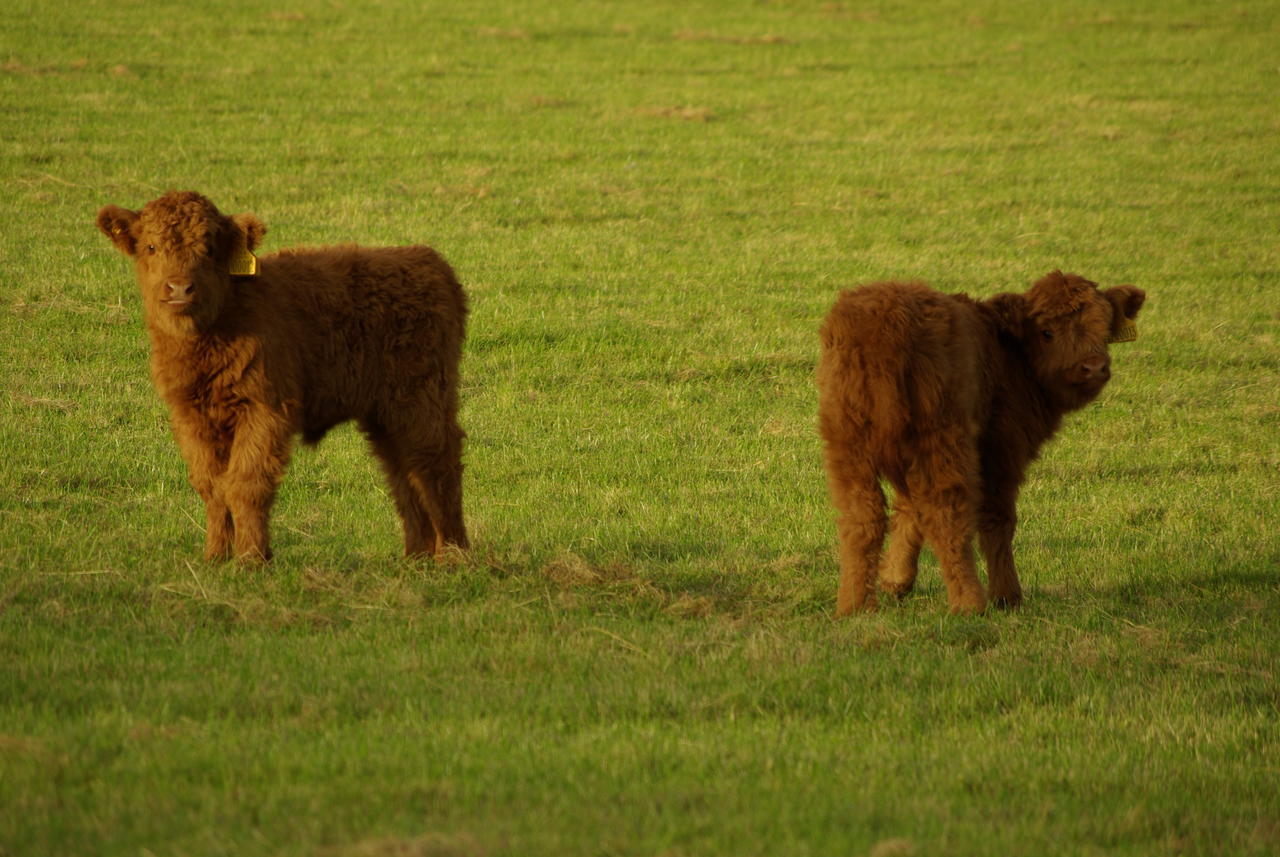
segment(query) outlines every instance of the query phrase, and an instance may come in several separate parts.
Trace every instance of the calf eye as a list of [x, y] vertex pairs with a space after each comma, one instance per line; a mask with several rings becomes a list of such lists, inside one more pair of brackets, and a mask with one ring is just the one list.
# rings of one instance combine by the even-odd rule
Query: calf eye
[[1045, 341], [1052, 341], [1054, 337], [1053, 332], [1050, 330], [1046, 329], [1041, 331], [1041, 335]]
[[150, 253], [154, 253], [156, 248], [155, 248], [154, 244], [148, 244], [147, 247], [147, 251]]

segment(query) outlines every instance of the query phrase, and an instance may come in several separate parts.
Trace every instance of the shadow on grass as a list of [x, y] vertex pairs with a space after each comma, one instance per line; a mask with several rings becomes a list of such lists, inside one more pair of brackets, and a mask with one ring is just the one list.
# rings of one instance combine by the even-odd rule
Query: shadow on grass
[[[538, 553], [520, 547], [458, 554], [439, 562], [358, 553], [327, 557], [318, 548], [280, 556], [268, 567], [250, 568], [169, 557], [103, 568], [61, 571], [30, 570], [14, 576], [0, 594], [0, 616], [38, 623], [99, 627], [121, 622], [163, 633], [195, 627], [325, 630], [366, 623], [414, 621], [426, 611], [469, 606], [499, 616], [522, 605], [543, 604], [578, 615], [649, 620], [726, 620], [737, 623], [833, 622], [837, 569], [827, 546], [789, 555], [759, 558], [728, 551], [694, 535], [595, 551]], [[1005, 630], [1024, 620], [1098, 634], [1126, 628], [1171, 629], [1187, 634], [1230, 627], [1237, 622], [1273, 621], [1280, 613], [1279, 553], [1262, 551], [1256, 558], [1220, 566], [1183, 579], [1169, 572], [1108, 583], [1028, 584], [1023, 608], [1009, 611], [994, 609], [979, 617], [951, 617], [935, 565], [924, 562], [917, 590], [900, 602], [882, 594], [878, 623], [975, 653], [997, 646]], [[837, 621], [855, 627], [864, 616]]]

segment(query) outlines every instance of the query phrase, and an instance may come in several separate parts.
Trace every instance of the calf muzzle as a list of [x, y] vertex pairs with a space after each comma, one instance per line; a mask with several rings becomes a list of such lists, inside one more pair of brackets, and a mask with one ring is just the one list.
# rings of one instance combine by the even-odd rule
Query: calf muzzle
[[192, 299], [194, 291], [194, 286], [191, 282], [171, 281], [166, 284], [167, 297], [164, 302], [173, 305], [187, 305]]
[[1106, 382], [1110, 376], [1110, 358], [1104, 355], [1094, 355], [1081, 362], [1076, 368], [1074, 381], [1081, 384]]

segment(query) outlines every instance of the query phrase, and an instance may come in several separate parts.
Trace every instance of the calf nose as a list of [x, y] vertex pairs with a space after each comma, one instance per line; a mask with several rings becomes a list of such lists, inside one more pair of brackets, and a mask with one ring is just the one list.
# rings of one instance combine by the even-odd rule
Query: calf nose
[[169, 294], [168, 299], [181, 301], [190, 300], [193, 289], [193, 284], [180, 282], [168, 282], [167, 287]]
[[1109, 357], [1104, 355], [1095, 355], [1088, 358], [1080, 364], [1080, 369], [1085, 379], [1093, 379], [1101, 377], [1106, 378], [1109, 374]]

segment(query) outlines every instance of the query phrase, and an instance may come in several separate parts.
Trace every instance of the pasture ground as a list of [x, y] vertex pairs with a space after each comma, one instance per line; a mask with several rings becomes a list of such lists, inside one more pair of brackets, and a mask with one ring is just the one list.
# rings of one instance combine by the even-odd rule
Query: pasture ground
[[[1280, 537], [1280, 241], [1279, 6], [1272, 2], [855, 2], [455, 3], [16, 1], [0, 31], [0, 855], [704, 855], [1273, 854], [1280, 850]], [[399, 561], [399, 528], [375, 466], [350, 428], [297, 453], [274, 515], [276, 562], [258, 571], [199, 563], [201, 514], [146, 373], [147, 347], [129, 266], [92, 227], [101, 204], [139, 205], [171, 187], [201, 189], [226, 211], [253, 210], [268, 223], [267, 251], [303, 242], [432, 243], [454, 263], [473, 298], [463, 393], [471, 556], [447, 566]], [[1054, 267], [1149, 290], [1137, 342], [1114, 347], [1115, 379], [1098, 402], [1071, 419], [1024, 486], [1017, 551], [1028, 601], [1020, 611], [953, 619], [931, 564], [915, 597], [876, 615], [835, 622], [834, 534], [815, 428], [816, 327], [840, 288], [875, 279], [914, 278], [980, 295], [1021, 288]]]

